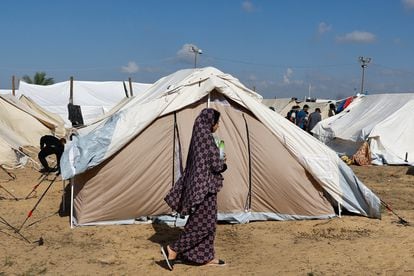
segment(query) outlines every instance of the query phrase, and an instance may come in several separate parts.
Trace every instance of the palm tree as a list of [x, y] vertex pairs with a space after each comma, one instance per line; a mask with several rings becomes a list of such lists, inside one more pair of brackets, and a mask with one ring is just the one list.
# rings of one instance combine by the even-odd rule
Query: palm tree
[[40, 85], [49, 85], [54, 84], [54, 79], [52, 78], [46, 78], [46, 73], [44, 72], [36, 72], [33, 78], [33, 81], [28, 75], [24, 75], [22, 78], [26, 83]]

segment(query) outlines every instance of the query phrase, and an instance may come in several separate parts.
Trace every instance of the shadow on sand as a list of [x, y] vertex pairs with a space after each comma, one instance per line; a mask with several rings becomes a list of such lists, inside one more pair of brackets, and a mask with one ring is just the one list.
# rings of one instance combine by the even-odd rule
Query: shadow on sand
[[70, 184], [67, 184], [65, 187], [64, 192], [64, 196], [62, 196], [62, 199], [60, 203], [58, 213], [60, 217], [66, 217], [70, 215], [71, 201], [71, 188]]
[[177, 227], [173, 227], [166, 224], [155, 222], [152, 225], [152, 226], [155, 232], [155, 234], [150, 237], [149, 240], [160, 245], [165, 245], [170, 243], [178, 239], [179, 236], [182, 231], [182, 229]]
[[[180, 228], [167, 225], [167, 224], [154, 221], [156, 222], [151, 223], [155, 233], [148, 239], [154, 243], [159, 244], [159, 247], [164, 246], [178, 239], [179, 236], [182, 231]], [[161, 259], [161, 260], [154, 262], [158, 265], [163, 268], [167, 270], [169, 270], [169, 269], [164, 259]], [[160, 253], [160, 257], [162, 258], [161, 251]]]

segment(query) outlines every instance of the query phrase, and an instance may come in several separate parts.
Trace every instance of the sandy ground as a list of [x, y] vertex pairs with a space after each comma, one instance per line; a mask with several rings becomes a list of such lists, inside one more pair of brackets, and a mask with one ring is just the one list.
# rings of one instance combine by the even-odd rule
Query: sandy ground
[[[165, 269], [159, 249], [159, 244], [168, 242], [176, 238], [181, 230], [160, 225], [138, 225], [106, 226], [70, 228], [68, 217], [57, 214], [62, 194], [62, 181], [57, 179], [20, 232], [30, 243], [13, 232], [5, 223], [0, 221], [0, 275], [31, 275], [44, 274], [63, 275], [152, 275], [171, 274], [206, 275], [210, 274], [227, 275], [414, 275], [414, 226], [401, 226], [396, 217], [384, 209], [382, 220], [371, 219], [355, 216], [345, 216], [329, 220], [296, 221], [282, 222], [256, 222], [244, 225], [219, 224], [216, 239], [216, 255], [229, 263], [226, 267], [201, 267], [179, 264], [172, 273]], [[392, 206], [393, 210], [414, 225], [414, 168], [394, 166], [390, 167], [370, 167], [352, 167], [362, 181]], [[0, 216], [13, 226], [19, 227], [49, 184], [43, 183], [38, 187], [36, 196], [25, 200], [15, 201], [5, 190], [0, 188]], [[17, 197], [24, 198], [37, 182], [39, 174], [32, 169], [27, 168], [14, 171], [18, 179], [7, 182], [8, 175], [0, 170], [0, 184]], [[39, 237], [43, 238], [44, 244], [39, 247]]]

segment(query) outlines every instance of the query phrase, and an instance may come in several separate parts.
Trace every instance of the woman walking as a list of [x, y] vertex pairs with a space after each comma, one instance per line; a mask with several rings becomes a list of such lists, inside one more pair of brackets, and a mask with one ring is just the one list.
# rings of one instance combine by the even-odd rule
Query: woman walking
[[213, 134], [218, 128], [219, 124], [220, 113], [214, 109], [206, 108], [201, 111], [194, 124], [192, 134], [187, 160], [186, 167], [182, 175], [164, 199], [170, 207], [182, 215], [190, 215], [183, 231], [178, 240], [169, 245], [161, 247], [161, 251], [171, 271], [178, 256], [181, 260], [193, 262], [198, 264], [225, 265], [224, 261], [215, 258], [214, 245], [217, 217], [217, 194], [222, 187], [223, 183], [223, 178], [221, 174], [227, 169], [225, 162], [226, 158], [220, 159], [220, 153], [214, 139]]

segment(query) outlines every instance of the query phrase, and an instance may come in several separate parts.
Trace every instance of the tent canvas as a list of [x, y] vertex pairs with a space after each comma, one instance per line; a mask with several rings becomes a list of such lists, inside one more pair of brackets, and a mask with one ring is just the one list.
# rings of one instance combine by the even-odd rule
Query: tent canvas
[[45, 116], [37, 112], [21, 102], [13, 96], [0, 95], [0, 123], [12, 131], [23, 140], [22, 142], [23, 146], [31, 146], [38, 147], [39, 143], [40, 137], [47, 134], [52, 134], [58, 126], [55, 123]]
[[[73, 104], [81, 106], [82, 114], [84, 119], [84, 123], [88, 124], [94, 121], [95, 119], [108, 111], [120, 102], [126, 95], [124, 89], [123, 82], [119, 81], [107, 81], [103, 82], [85, 81], [73, 81]], [[30, 98], [36, 103], [48, 111], [60, 115], [65, 122], [67, 126], [72, 125], [68, 119], [68, 111], [67, 106], [69, 102], [70, 94], [70, 81], [61, 82], [46, 86], [30, 84], [20, 81], [17, 95], [24, 95]], [[138, 95], [148, 88], [150, 84], [132, 82], [132, 87], [134, 95]], [[128, 90], [130, 85], [126, 85]]]
[[178, 176], [180, 167], [185, 166], [185, 157], [193, 122], [200, 109], [210, 104], [222, 112], [221, 129], [218, 134], [227, 141], [226, 150], [230, 169], [226, 172], [223, 191], [219, 195], [219, 220], [246, 222], [251, 220], [324, 218], [335, 216], [334, 207], [338, 205], [351, 212], [372, 217], [379, 217], [379, 199], [357, 179], [351, 170], [328, 148], [259, 102], [261, 97], [241, 84], [237, 79], [214, 68], [204, 68], [179, 71], [158, 81], [147, 92], [147, 97], [136, 98], [89, 133], [75, 140], [62, 157], [62, 176], [66, 179], [74, 177], [74, 213], [79, 224], [121, 221], [142, 216], [166, 214], [172, 212], [162, 200]]
[[411, 131], [414, 124], [414, 120], [412, 116], [412, 108], [414, 104], [414, 94], [406, 93], [404, 94], [389, 94], [363, 95], [357, 98], [343, 111], [335, 116], [322, 121], [312, 130], [316, 137], [336, 151], [341, 154], [352, 155], [357, 151], [364, 141], [368, 141], [370, 147], [372, 163], [377, 165], [386, 164], [414, 164], [414, 146], [412, 142], [414, 139], [414, 132]]
[[98, 117], [94, 120], [91, 122], [76, 129], [72, 129], [73, 133], [82, 134], [90, 132], [90, 131], [98, 126], [100, 122], [108, 118], [125, 106], [133, 99], [135, 98], [135, 96], [131, 96], [133, 97], [124, 98], [115, 106], [110, 110], [106, 113]]
[[45, 117], [50, 121], [54, 123], [55, 127], [56, 126], [54, 130], [54, 134], [59, 137], [64, 137], [66, 134], [66, 130], [64, 126], [64, 122], [62, 118], [58, 115], [50, 112], [46, 110], [37, 104], [32, 100], [24, 95], [22, 95], [19, 99], [19, 101], [23, 103], [33, 110]]
[[287, 106], [289, 106], [289, 110], [294, 104], [295, 106], [296, 102], [294, 99], [288, 98], [279, 98], [275, 99], [264, 99], [263, 98], [262, 103], [269, 107], [273, 107], [275, 110], [277, 112], [283, 116], [286, 114], [282, 113], [282, 110], [285, 110]]
[[8, 89], [0, 89], [0, 95], [12, 95], [12, 90]]
[[8, 126], [0, 123], [0, 166], [11, 169], [17, 168], [21, 166], [25, 165], [28, 159], [26, 155], [23, 154], [19, 149], [25, 144], [25, 140], [8, 128]]
[[9, 168], [16, 168], [25, 165], [29, 158], [22, 150], [33, 151], [33, 148], [38, 148], [40, 137], [47, 134], [60, 134], [63, 136], [65, 132], [63, 125], [52, 119], [53, 115], [44, 113], [41, 109], [36, 109], [34, 105], [30, 106], [10, 95], [0, 95], [0, 165]]

